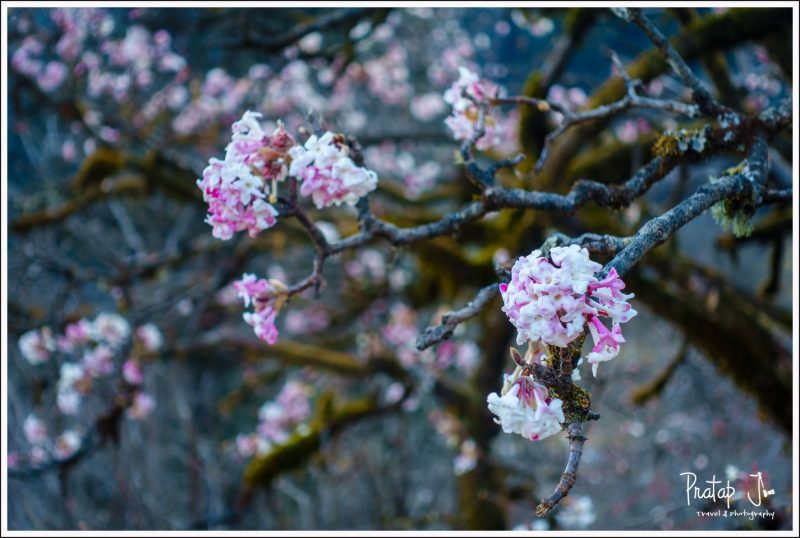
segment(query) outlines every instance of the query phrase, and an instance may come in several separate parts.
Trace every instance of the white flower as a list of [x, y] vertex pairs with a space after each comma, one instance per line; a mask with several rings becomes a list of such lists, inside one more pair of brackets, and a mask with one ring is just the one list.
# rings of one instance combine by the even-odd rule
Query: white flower
[[18, 344], [20, 351], [28, 362], [35, 365], [40, 364], [49, 359], [51, 352], [55, 350], [56, 344], [49, 327], [44, 327], [38, 330], [32, 330], [25, 333], [19, 339]]
[[163, 344], [163, 337], [161, 332], [155, 324], [151, 323], [147, 323], [137, 328], [136, 333], [137, 338], [141, 341], [146, 350], [152, 352], [157, 351]]
[[115, 348], [122, 344], [125, 339], [130, 335], [130, 325], [124, 318], [116, 314], [108, 313], [102, 313], [94, 320], [93, 327], [93, 337], [98, 341], [105, 341], [111, 346]]
[[81, 439], [79, 434], [73, 430], [65, 430], [55, 441], [54, 454], [59, 459], [65, 459], [73, 455], [81, 445]]
[[26, 417], [23, 424], [23, 428], [26, 440], [32, 445], [40, 445], [46, 441], [48, 435], [47, 428], [44, 422], [33, 414], [31, 414]]
[[[530, 440], [539, 440], [559, 432], [565, 419], [562, 409], [563, 402], [559, 399], [550, 399], [545, 397], [545, 389], [527, 378], [519, 378], [502, 398], [495, 393], [491, 393], [487, 398], [488, 409], [497, 416], [495, 422], [501, 425], [505, 433], [516, 433]], [[531, 407], [536, 402], [536, 408]]]

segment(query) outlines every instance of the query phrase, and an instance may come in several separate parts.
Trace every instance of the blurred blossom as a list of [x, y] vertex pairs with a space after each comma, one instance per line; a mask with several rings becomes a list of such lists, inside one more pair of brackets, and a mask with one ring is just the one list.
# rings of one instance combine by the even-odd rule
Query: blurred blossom
[[24, 358], [30, 363], [35, 365], [43, 363], [49, 359], [51, 352], [55, 350], [55, 341], [53, 338], [51, 330], [47, 326], [37, 330], [32, 330], [25, 333], [21, 336], [18, 342], [18, 346]]
[[294, 334], [313, 334], [324, 330], [330, 325], [330, 319], [327, 313], [317, 305], [313, 305], [301, 310], [290, 310], [285, 317], [285, 327], [288, 332]]
[[145, 418], [152, 412], [156, 405], [154, 399], [150, 394], [143, 392], [134, 393], [132, 405], [127, 410], [128, 416], [133, 419], [140, 420]]
[[85, 371], [92, 377], [104, 376], [110, 374], [114, 370], [113, 357], [113, 351], [108, 347], [104, 345], [98, 345], [91, 349], [86, 351], [83, 356], [81, 361]]
[[361, 279], [368, 277], [372, 280], [378, 282], [382, 281], [386, 275], [386, 266], [384, 256], [379, 250], [368, 248], [360, 251], [356, 255], [356, 259], [350, 261], [345, 264], [345, 271], [350, 278], [357, 279]]
[[303, 37], [298, 43], [299, 48], [305, 53], [310, 54], [315, 54], [321, 49], [323, 38], [322, 34], [318, 32], [312, 32]]
[[47, 440], [48, 434], [47, 428], [44, 422], [36, 416], [30, 413], [26, 418], [23, 424], [23, 427], [26, 440], [32, 445], [41, 445]]
[[[472, 101], [485, 102], [499, 93], [499, 88], [493, 84], [480, 81], [478, 75], [467, 68], [459, 67], [459, 77], [444, 94], [444, 101], [452, 106], [452, 114], [446, 118], [445, 123], [451, 131], [455, 140], [462, 142], [470, 140], [475, 137], [479, 118], [479, 107]], [[482, 150], [486, 150], [500, 144], [502, 139], [500, 129], [497, 118], [487, 111], [484, 120], [484, 134], [475, 142], [475, 147]], [[470, 98], [464, 97], [466, 93]]]
[[542, 37], [552, 32], [554, 28], [554, 24], [551, 18], [545, 17], [539, 17], [534, 23], [530, 25], [530, 31], [534, 36], [538, 37]]
[[411, 114], [417, 119], [421, 121], [429, 121], [443, 114], [446, 110], [446, 106], [440, 94], [435, 92], [432, 92], [417, 96], [411, 99], [410, 106]]
[[104, 341], [114, 348], [118, 347], [130, 334], [130, 325], [126, 320], [117, 314], [107, 313], [101, 313], [95, 319], [93, 325], [93, 329], [95, 333], [95, 339], [99, 341]]
[[46, 462], [49, 458], [48, 454], [45, 448], [41, 446], [34, 446], [31, 450], [29, 454], [29, 462], [35, 466]]
[[140, 385], [143, 381], [143, 373], [141, 367], [136, 359], [131, 358], [125, 361], [122, 368], [123, 377], [128, 384], [135, 385]]
[[55, 457], [58, 459], [65, 459], [70, 457], [77, 451], [81, 444], [81, 439], [78, 432], [73, 430], [66, 430], [61, 435], [56, 438], [53, 452]]
[[291, 434], [296, 431], [303, 435], [308, 434], [309, 430], [303, 427], [311, 417], [312, 412], [311, 401], [314, 391], [311, 386], [297, 380], [289, 380], [282, 388], [274, 400], [267, 401], [261, 407], [258, 414], [259, 422], [255, 432], [247, 434], [239, 434], [236, 439], [237, 452], [243, 457], [266, 453], [275, 444], [281, 444], [288, 440]]
[[403, 383], [395, 382], [389, 385], [386, 389], [384, 393], [384, 400], [385, 404], [390, 405], [397, 403], [402, 397], [405, 391], [405, 389], [402, 384]]
[[136, 337], [142, 344], [146, 351], [151, 352], [159, 351], [163, 344], [163, 337], [161, 332], [157, 326], [153, 323], [148, 323], [138, 327], [136, 330]]
[[461, 443], [460, 448], [460, 452], [454, 460], [454, 473], [459, 476], [471, 471], [476, 467], [478, 459], [478, 449], [476, 444], [471, 438]]
[[36, 79], [39, 86], [43, 91], [48, 92], [53, 91], [59, 87], [67, 77], [68, 71], [67, 67], [62, 62], [52, 61], [46, 64], [43, 71], [38, 74]]
[[545, 531], [550, 530], [550, 525], [547, 519], [536, 518], [535, 520], [521, 523], [517, 525], [510, 530], [514, 531]]
[[61, 150], [61, 155], [64, 160], [68, 162], [74, 161], [77, 155], [77, 150], [75, 142], [70, 139], [66, 139], [62, 145]]
[[560, 526], [566, 529], [585, 529], [591, 526], [596, 520], [596, 516], [592, 499], [587, 496], [569, 496], [562, 501], [560, 510], [556, 512], [555, 516]]
[[190, 315], [193, 310], [193, 304], [190, 298], [183, 298], [176, 304], [176, 308], [179, 314], [186, 316]]

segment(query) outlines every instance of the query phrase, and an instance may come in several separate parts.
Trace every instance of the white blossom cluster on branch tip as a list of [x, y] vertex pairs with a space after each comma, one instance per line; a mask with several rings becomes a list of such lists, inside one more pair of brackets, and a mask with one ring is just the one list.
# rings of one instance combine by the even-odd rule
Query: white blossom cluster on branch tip
[[[565, 348], [587, 332], [587, 326], [594, 344], [586, 359], [592, 366], [592, 373], [596, 376], [599, 363], [611, 360], [617, 355], [624, 340], [620, 326], [637, 314], [627, 301], [634, 296], [620, 292], [625, 286], [613, 267], [605, 278], [595, 277], [603, 267], [590, 259], [587, 249], [574, 245], [551, 248], [548, 258], [538, 250], [517, 260], [512, 268], [510, 282], [500, 284], [500, 291], [504, 304], [502, 309], [518, 332], [517, 344], [529, 344], [524, 361], [530, 365], [542, 365], [548, 347]], [[501, 395], [492, 392], [487, 398], [488, 407], [506, 433], [516, 433], [532, 440], [539, 440], [559, 432], [565, 422], [562, 399], [551, 396], [548, 389], [518, 367], [514, 374], [506, 379]], [[601, 321], [600, 317], [611, 319], [611, 330]], [[581, 379], [577, 369], [571, 374], [573, 380]]]
[[555, 434], [561, 431], [561, 425], [565, 420], [562, 400], [549, 397], [545, 387], [533, 381], [529, 376], [519, 376], [502, 396], [492, 393], [487, 397], [488, 409], [497, 416], [495, 421], [502, 426], [504, 433], [515, 433], [531, 440], [540, 440]]

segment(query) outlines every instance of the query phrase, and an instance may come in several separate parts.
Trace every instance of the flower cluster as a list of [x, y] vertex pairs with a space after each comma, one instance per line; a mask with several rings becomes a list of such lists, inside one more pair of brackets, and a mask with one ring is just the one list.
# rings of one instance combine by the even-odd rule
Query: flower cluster
[[349, 156], [349, 149], [343, 137], [328, 131], [319, 137], [312, 134], [303, 146], [296, 146], [288, 150], [292, 160], [288, 173], [303, 181], [299, 193], [304, 196], [311, 196], [317, 208], [323, 208], [344, 203], [354, 206], [359, 199], [375, 189], [377, 185], [377, 175], [369, 169], [357, 166]]
[[245, 308], [253, 304], [254, 312], [244, 312], [243, 317], [246, 323], [252, 326], [257, 337], [273, 345], [278, 339], [278, 330], [275, 324], [276, 317], [287, 297], [287, 288], [283, 283], [275, 279], [258, 279], [255, 274], [244, 274], [241, 279], [233, 283], [234, 288], [243, 300]]
[[489, 410], [497, 416], [495, 422], [501, 425], [505, 433], [516, 433], [530, 440], [540, 440], [555, 434], [561, 430], [561, 425], [565, 420], [562, 408], [563, 403], [561, 399], [549, 397], [546, 388], [534, 382], [529, 376], [519, 376], [501, 397], [496, 393], [489, 394], [487, 401]]
[[247, 230], [251, 238], [275, 224], [278, 212], [269, 202], [267, 197], [272, 192], [271, 201], [275, 201], [275, 191], [277, 182], [285, 180], [287, 173], [287, 150], [296, 143], [280, 123], [271, 136], [266, 134], [259, 123], [260, 114], [248, 111], [232, 127], [233, 135], [224, 160], [212, 158], [197, 183], [203, 192], [204, 199], [209, 206], [209, 212], [206, 222], [213, 226], [213, 236], [225, 240], [230, 239], [235, 232]]
[[80, 447], [82, 442], [80, 434], [76, 430], [68, 429], [51, 440], [48, 429], [44, 421], [34, 414], [28, 414], [23, 423], [23, 430], [25, 438], [30, 446], [30, 450], [25, 456], [9, 453], [9, 468], [18, 467], [23, 460], [31, 465], [36, 466], [51, 460], [65, 460], [74, 454]]
[[291, 380], [286, 383], [274, 400], [265, 402], [259, 410], [259, 424], [255, 432], [248, 434], [240, 434], [236, 439], [237, 450], [241, 456], [246, 457], [267, 452], [274, 445], [286, 442], [292, 433], [302, 427], [310, 418], [312, 414], [311, 398], [314, 392], [311, 386], [296, 380]]
[[49, 93], [57, 89], [66, 80], [68, 73], [68, 67], [62, 62], [57, 60], [45, 61], [40, 57], [44, 51], [44, 44], [34, 36], [28, 36], [17, 49], [12, 57], [11, 62], [12, 67], [21, 73], [33, 79], [42, 91]]
[[[477, 74], [464, 67], [459, 67], [459, 78], [444, 94], [444, 101], [452, 106], [452, 114], [445, 119], [446, 124], [452, 132], [455, 139], [461, 141], [466, 141], [472, 139], [477, 128], [479, 113], [479, 109], [476, 102], [483, 102], [495, 96], [493, 94], [496, 89], [491, 87], [486, 83], [481, 83]], [[488, 149], [501, 143], [501, 135], [496, 118], [487, 112], [484, 119], [485, 134], [476, 141], [476, 148], [483, 150]]]
[[[49, 326], [29, 331], [20, 337], [18, 344], [23, 357], [34, 366], [53, 360], [58, 360], [59, 377], [56, 383], [55, 407], [63, 416], [82, 417], [88, 413], [80, 410], [84, 402], [93, 392], [99, 394], [98, 385], [116, 371], [115, 358], [125, 352], [130, 353], [121, 368], [121, 377], [125, 387], [126, 411], [129, 418], [142, 419], [148, 416], [155, 406], [154, 397], [140, 389], [144, 379], [141, 362], [143, 356], [156, 351], [163, 345], [163, 335], [152, 322], [141, 326], [132, 331], [129, 322], [118, 314], [101, 313], [93, 319], [82, 318], [65, 326], [62, 334], [54, 335]], [[71, 456], [81, 445], [81, 436], [76, 429], [69, 429], [51, 439], [45, 422], [31, 413], [22, 424], [25, 436], [31, 447], [27, 456], [15, 456], [18, 462], [25, 461], [34, 466], [53, 459], [62, 460]]]
[[[499, 285], [504, 304], [503, 310], [518, 332], [517, 343], [521, 344], [530, 341], [552, 346], [565, 347], [584, 333], [587, 322], [594, 341], [593, 349], [586, 357], [596, 375], [598, 363], [610, 360], [618, 354], [621, 343], [625, 341], [622, 336], [620, 324], [630, 320], [637, 313], [627, 302], [634, 294], [625, 295], [620, 291], [626, 286], [613, 268], [606, 277], [601, 280], [594, 276], [603, 267], [589, 259], [588, 251], [576, 245], [551, 248], [550, 259], [542, 256], [539, 250], [517, 260], [512, 269], [511, 282]], [[610, 318], [612, 324], [611, 331], [600, 321], [600, 317]]]

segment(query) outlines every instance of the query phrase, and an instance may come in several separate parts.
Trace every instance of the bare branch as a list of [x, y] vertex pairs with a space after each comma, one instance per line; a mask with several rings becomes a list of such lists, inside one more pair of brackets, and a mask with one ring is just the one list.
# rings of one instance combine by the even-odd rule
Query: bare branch
[[563, 499], [570, 491], [576, 480], [578, 466], [582, 455], [583, 447], [586, 439], [583, 435], [583, 424], [579, 422], [572, 422], [567, 425], [567, 429], [570, 446], [567, 463], [558, 485], [553, 493], [548, 497], [541, 500], [536, 509], [536, 515], [540, 517], [546, 517], [555, 505]]
[[461, 309], [447, 313], [442, 316], [441, 324], [429, 327], [417, 338], [416, 347], [420, 351], [451, 337], [456, 327], [461, 323], [476, 316], [488, 302], [492, 300], [499, 292], [498, 284], [494, 283], [480, 289], [474, 299]]
[[714, 116], [719, 114], [733, 111], [727, 107], [717, 103], [711, 94], [694, 74], [666, 37], [656, 28], [639, 8], [631, 8], [626, 10], [630, 17], [630, 21], [637, 25], [650, 39], [666, 58], [668, 63], [673, 70], [693, 92], [693, 99], [698, 105], [701, 111], [707, 115]]
[[[667, 212], [645, 223], [635, 235], [630, 243], [609, 262], [602, 273], [607, 273], [611, 268], [615, 268], [618, 274], [623, 275], [649, 250], [667, 240], [673, 233], [723, 199], [742, 193], [747, 189], [759, 189], [759, 183], [765, 180], [767, 171], [767, 144], [763, 138], [759, 136], [754, 143], [747, 168], [756, 176], [755, 182], [742, 174], [724, 177], [715, 182], [704, 184], [691, 196]], [[782, 193], [779, 198], [786, 196]]]

